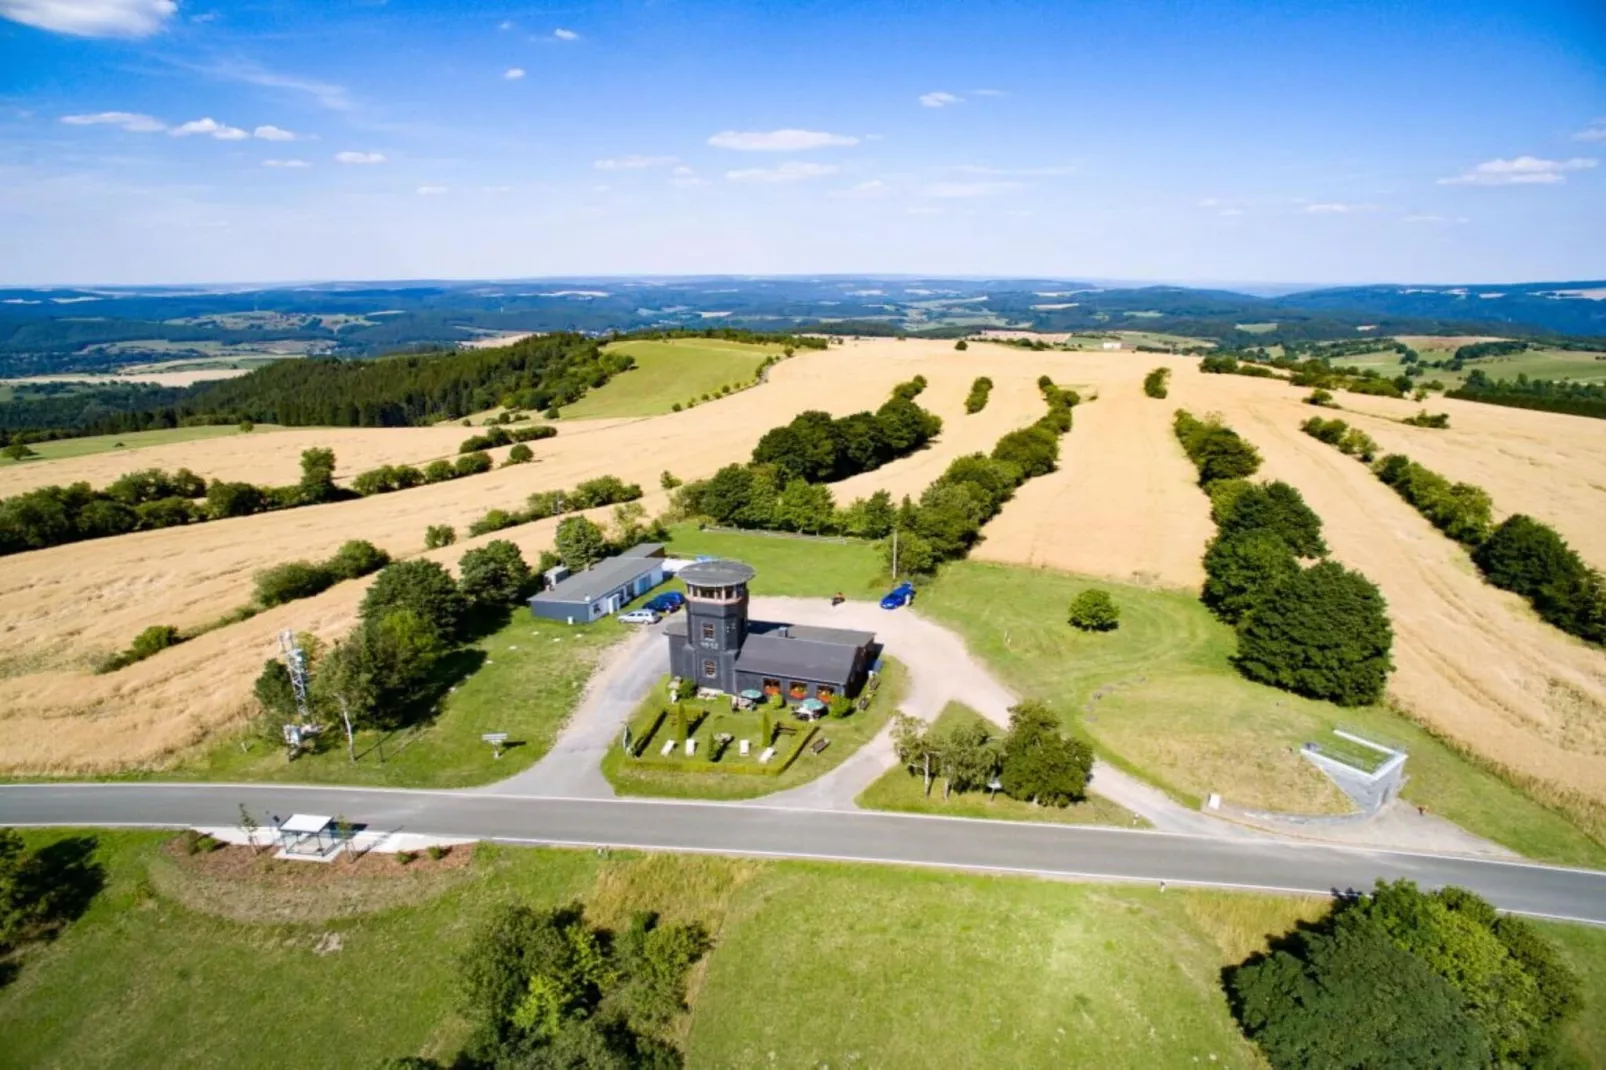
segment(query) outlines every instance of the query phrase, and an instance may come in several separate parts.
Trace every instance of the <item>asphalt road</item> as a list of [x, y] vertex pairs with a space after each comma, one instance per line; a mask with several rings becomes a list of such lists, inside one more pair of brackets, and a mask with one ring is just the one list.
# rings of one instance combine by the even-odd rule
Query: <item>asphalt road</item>
[[1410, 878], [1427, 887], [1454, 884], [1474, 890], [1505, 910], [1606, 925], [1606, 873], [1460, 857], [1371, 850], [1272, 840], [1229, 840], [1147, 831], [691, 802], [563, 799], [489, 793], [301, 787], [276, 785], [55, 784], [0, 786], [0, 825], [108, 826], [139, 825], [173, 827], [238, 825], [241, 803], [262, 823], [297, 812], [340, 815], [373, 829], [540, 844], [625, 847], [691, 852], [917, 865], [1080, 879], [1104, 879], [1320, 893], [1369, 888], [1377, 878]]

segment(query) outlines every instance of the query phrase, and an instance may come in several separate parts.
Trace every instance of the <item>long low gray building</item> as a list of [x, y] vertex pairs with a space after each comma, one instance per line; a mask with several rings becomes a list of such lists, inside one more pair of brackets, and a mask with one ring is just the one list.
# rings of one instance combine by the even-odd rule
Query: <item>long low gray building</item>
[[629, 602], [663, 583], [667, 575], [667, 564], [662, 543], [642, 543], [618, 556], [605, 559], [580, 572], [567, 575], [529, 600], [530, 610], [534, 616], [576, 624], [590, 623], [603, 616], [616, 612]]
[[837, 695], [852, 696], [862, 685], [876, 654], [875, 635], [869, 632], [748, 620], [748, 583], [756, 573], [750, 565], [730, 560], [699, 561], [682, 568], [678, 576], [686, 583], [686, 613], [666, 626], [671, 673], [696, 686], [733, 694], [752, 690], [796, 701], [810, 698], [828, 702]]

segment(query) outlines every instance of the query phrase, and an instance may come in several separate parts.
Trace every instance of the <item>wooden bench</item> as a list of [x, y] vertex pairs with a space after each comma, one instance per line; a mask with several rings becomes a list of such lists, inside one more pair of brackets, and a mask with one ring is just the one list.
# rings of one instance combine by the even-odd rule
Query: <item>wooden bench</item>
[[696, 739], [687, 739], [685, 742], [685, 752], [686, 756], [690, 757], [695, 755], [696, 747]]
[[670, 739], [664, 743], [660, 753], [662, 757], [668, 757], [676, 746], [676, 740]]
[[750, 746], [750, 741], [746, 739], [742, 739], [739, 743], [739, 753], [741, 757], [745, 757], [749, 756]]
[[760, 755], [758, 760], [760, 764], [767, 764], [775, 754], [775, 747], [768, 747]]
[[829, 739], [822, 737], [813, 743], [810, 747], [811, 752], [817, 755], [823, 752], [829, 745]]

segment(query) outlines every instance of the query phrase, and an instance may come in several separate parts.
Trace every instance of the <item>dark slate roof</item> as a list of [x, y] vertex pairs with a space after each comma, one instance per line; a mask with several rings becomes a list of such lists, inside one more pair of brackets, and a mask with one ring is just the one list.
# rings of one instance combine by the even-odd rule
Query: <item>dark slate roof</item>
[[812, 681], [845, 684], [850, 678], [859, 647], [854, 645], [811, 641], [797, 638], [786, 638], [771, 634], [748, 634], [736, 661], [737, 671], [778, 678], [794, 678]]
[[614, 557], [603, 560], [584, 572], [575, 573], [530, 599], [531, 604], [542, 603], [586, 603], [602, 597], [654, 570], [663, 568], [663, 559], [646, 557]]
[[622, 552], [620, 556], [628, 558], [654, 557], [663, 558], [665, 547], [663, 543], [655, 542], [644, 542], [636, 545]]
[[817, 626], [750, 620], [748, 624], [749, 634], [766, 635], [825, 643], [862, 647], [874, 643], [875, 635], [871, 632]]
[[745, 583], [751, 580], [756, 574], [756, 569], [740, 561], [722, 560], [699, 561], [683, 566], [677, 574], [678, 578], [689, 584], [705, 587], [717, 587]]

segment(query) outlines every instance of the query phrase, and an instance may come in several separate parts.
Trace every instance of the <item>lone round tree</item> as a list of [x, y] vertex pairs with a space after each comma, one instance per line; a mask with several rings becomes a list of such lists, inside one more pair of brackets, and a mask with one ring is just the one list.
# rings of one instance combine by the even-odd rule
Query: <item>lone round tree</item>
[[1246, 677], [1314, 698], [1327, 699], [1345, 707], [1373, 703], [1382, 696], [1389, 672], [1392, 630], [1381, 593], [1365, 576], [1325, 560], [1270, 587], [1239, 625], [1238, 667]]
[[1069, 608], [1069, 624], [1084, 631], [1111, 631], [1119, 626], [1119, 608], [1107, 592], [1097, 589], [1090, 589], [1082, 592], [1074, 599]]

